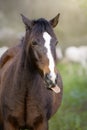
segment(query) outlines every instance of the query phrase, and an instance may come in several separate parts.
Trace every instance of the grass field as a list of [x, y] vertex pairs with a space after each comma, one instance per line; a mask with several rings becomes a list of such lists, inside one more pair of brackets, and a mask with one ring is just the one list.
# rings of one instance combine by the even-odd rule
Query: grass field
[[87, 76], [84, 70], [82, 70], [81, 66], [76, 64], [59, 64], [58, 67], [62, 76], [64, 86], [63, 99], [62, 104], [59, 110], [49, 122], [50, 128], [50, 130], [87, 130]]

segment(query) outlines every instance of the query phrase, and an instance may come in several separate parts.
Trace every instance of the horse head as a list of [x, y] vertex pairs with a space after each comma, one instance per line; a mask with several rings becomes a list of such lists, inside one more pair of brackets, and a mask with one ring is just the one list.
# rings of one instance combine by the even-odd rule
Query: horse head
[[41, 76], [44, 80], [47, 88], [51, 89], [57, 93], [60, 92], [60, 88], [58, 87], [57, 82], [58, 77], [56, 65], [56, 46], [58, 42], [57, 38], [53, 30], [53, 28], [57, 26], [59, 19], [59, 15], [61, 14], [59, 14], [51, 20], [47, 21], [46, 19], [42, 18], [41, 18], [37, 20], [30, 20], [26, 17], [23, 14], [22, 17], [23, 23], [25, 24], [26, 30], [26, 48], [26, 52], [28, 57], [30, 57], [31, 61], [38, 71]]

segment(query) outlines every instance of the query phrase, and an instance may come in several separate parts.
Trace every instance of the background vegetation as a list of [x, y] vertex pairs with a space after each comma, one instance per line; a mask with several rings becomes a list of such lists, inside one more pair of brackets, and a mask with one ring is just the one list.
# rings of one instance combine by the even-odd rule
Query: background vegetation
[[59, 110], [55, 115], [50, 121], [50, 130], [87, 130], [87, 76], [85, 72], [81, 66], [77, 64], [59, 64], [58, 67], [61, 73], [63, 80], [64, 87], [63, 100], [62, 104]]

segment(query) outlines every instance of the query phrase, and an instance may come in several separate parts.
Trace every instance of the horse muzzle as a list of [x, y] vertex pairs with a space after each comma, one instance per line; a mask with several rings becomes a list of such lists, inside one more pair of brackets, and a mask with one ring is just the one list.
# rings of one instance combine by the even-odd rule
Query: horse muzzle
[[47, 88], [52, 90], [56, 93], [59, 93], [60, 92], [60, 88], [57, 83], [58, 77], [58, 75], [56, 75], [56, 77], [54, 81], [52, 79], [50, 74], [45, 74], [44, 78], [45, 82]]

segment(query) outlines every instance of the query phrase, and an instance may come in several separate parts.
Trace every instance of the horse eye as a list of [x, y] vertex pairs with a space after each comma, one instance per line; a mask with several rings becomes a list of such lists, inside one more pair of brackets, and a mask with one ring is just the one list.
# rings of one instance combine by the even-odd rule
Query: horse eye
[[31, 43], [33, 44], [32, 45], [36, 46], [37, 45], [39, 44], [35, 41]]

